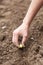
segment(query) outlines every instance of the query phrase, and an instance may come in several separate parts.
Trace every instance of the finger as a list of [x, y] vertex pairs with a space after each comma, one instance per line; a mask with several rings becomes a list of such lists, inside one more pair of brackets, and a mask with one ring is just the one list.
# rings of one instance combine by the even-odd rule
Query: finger
[[22, 44], [26, 44], [25, 43], [27, 39], [27, 38], [28, 37], [24, 36], [23, 35]]
[[15, 44], [18, 48], [18, 36], [15, 36]]
[[14, 44], [14, 45], [18, 47], [18, 35], [13, 34], [13, 36], [12, 40]]

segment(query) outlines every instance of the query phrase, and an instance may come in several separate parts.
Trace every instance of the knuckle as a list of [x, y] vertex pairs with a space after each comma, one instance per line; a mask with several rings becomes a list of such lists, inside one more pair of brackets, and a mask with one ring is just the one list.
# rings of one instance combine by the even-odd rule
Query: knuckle
[[16, 35], [19, 33], [15, 31], [14, 30], [13, 34]]
[[13, 34], [15, 34], [15, 31], [13, 31]]

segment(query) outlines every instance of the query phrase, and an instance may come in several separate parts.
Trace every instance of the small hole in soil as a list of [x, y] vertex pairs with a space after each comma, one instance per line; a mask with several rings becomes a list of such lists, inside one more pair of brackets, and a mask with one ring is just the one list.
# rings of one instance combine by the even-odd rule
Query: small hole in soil
[[5, 18], [5, 16], [1, 15], [0, 14], [0, 18]]
[[43, 58], [43, 53], [41, 55]]
[[40, 46], [38, 46], [35, 51], [38, 53], [40, 48]]
[[0, 41], [4, 41], [6, 38], [6, 36], [4, 35], [0, 35]]
[[43, 26], [41, 26], [39, 30], [39, 31], [43, 32]]

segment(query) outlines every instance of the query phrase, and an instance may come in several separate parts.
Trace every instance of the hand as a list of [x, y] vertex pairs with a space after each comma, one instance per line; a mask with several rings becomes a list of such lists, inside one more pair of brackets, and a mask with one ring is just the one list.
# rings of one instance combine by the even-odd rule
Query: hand
[[18, 48], [19, 43], [18, 39], [20, 35], [21, 36], [24, 38], [22, 38], [22, 42], [20, 43], [24, 44], [27, 40], [29, 36], [29, 30], [28, 25], [27, 25], [23, 23], [18, 27], [18, 28], [14, 30], [13, 35], [12, 42], [13, 40], [14, 46], [15, 44]]

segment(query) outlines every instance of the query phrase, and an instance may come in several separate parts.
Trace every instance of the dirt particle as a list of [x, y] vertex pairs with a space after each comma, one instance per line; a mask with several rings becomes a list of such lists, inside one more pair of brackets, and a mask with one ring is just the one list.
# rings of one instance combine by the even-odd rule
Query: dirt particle
[[0, 59], [1, 60], [4, 58], [1, 56]]
[[10, 50], [8, 51], [11, 53], [14, 51]]
[[7, 52], [5, 51], [3, 51], [3, 55], [7, 55]]
[[6, 26], [3, 26], [2, 29], [6, 29]]
[[7, 57], [7, 60], [9, 60], [9, 57]]

